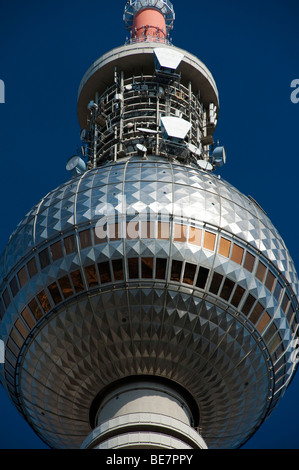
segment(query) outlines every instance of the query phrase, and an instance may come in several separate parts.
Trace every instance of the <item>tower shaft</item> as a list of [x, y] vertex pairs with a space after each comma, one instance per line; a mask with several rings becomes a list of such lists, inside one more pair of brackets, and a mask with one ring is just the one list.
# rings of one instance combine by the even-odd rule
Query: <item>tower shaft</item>
[[160, 449], [166, 448], [171, 449], [203, 449], [207, 448], [202, 438], [192, 426], [194, 419], [185, 398], [172, 386], [161, 381], [147, 378], [140, 379], [136, 377], [114, 388], [102, 398], [96, 417], [97, 426], [83, 444], [81, 448], [106, 449], [147, 449], [151, 448]]

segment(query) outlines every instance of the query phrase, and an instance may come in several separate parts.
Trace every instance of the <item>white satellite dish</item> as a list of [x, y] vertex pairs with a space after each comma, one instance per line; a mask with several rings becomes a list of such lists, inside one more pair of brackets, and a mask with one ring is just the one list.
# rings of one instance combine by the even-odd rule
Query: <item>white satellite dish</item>
[[187, 146], [190, 151], [191, 152], [196, 155], [199, 156], [201, 155], [201, 149], [193, 144], [189, 143], [188, 142]]
[[72, 176], [78, 176], [83, 174], [86, 170], [86, 164], [78, 155], [74, 155], [67, 161], [66, 170], [71, 172]]
[[223, 166], [226, 162], [226, 152], [225, 147], [221, 146], [223, 147], [218, 146], [220, 147], [216, 147], [212, 153], [212, 155], [214, 159], [215, 165], [219, 167]]
[[145, 153], [147, 152], [147, 148], [143, 145], [141, 144], [137, 144], [136, 147], [141, 153]]
[[137, 130], [143, 133], [153, 134], [157, 134], [158, 132], [155, 130], [150, 129], [146, 128], [137, 128]]
[[207, 171], [211, 171], [213, 168], [212, 164], [209, 162], [204, 160], [201, 160], [197, 161], [198, 166], [202, 169]]

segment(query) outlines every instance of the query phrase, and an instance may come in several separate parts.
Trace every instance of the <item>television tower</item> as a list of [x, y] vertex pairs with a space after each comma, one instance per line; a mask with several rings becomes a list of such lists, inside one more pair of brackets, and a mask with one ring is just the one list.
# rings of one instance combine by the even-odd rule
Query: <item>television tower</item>
[[213, 137], [219, 110], [218, 92], [212, 75], [203, 63], [193, 55], [172, 45], [168, 36], [175, 18], [173, 6], [168, 0], [128, 0], [123, 18], [131, 36], [126, 44], [103, 55], [86, 72], [79, 87], [78, 114], [83, 149], [66, 163], [72, 178], [44, 197], [23, 219], [12, 234], [1, 258], [0, 270], [0, 336], [5, 343], [5, 362], [1, 368], [1, 382], [17, 408], [41, 439], [53, 448], [93, 448], [102, 449], [145, 448], [172, 449], [237, 448], [250, 438], [279, 403], [297, 368], [298, 320], [298, 279], [293, 262], [282, 239], [261, 207], [213, 172], [226, 162], [225, 148], [215, 143]]

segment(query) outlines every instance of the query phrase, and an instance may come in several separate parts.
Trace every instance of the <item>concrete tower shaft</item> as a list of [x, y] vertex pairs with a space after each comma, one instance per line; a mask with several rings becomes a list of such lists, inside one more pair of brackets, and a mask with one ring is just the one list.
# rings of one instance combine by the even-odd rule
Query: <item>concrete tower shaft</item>
[[204, 449], [208, 447], [197, 431], [192, 427], [193, 421], [192, 412], [189, 408], [185, 397], [181, 395], [174, 384], [148, 377], [127, 379], [123, 383], [115, 385], [112, 390], [102, 398], [96, 418], [96, 427], [84, 442], [81, 448], [105, 449], [110, 448], [125, 449], [132, 448], [157, 448], [180, 449]]

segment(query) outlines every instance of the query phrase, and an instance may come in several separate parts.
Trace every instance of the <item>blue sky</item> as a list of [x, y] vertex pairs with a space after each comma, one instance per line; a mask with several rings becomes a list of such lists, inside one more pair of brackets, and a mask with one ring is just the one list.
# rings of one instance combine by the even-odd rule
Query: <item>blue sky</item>
[[[266, 212], [282, 236], [299, 271], [299, 254], [297, 246], [298, 215], [299, 125], [299, 105], [291, 102], [291, 81], [299, 78], [298, 44], [299, 40], [299, 4], [294, 0], [212, 0], [208, 2], [173, 0], [177, 18], [171, 36], [175, 45], [194, 54], [204, 62], [214, 76], [220, 96], [220, 114], [215, 136], [227, 149], [228, 163], [221, 171], [221, 176], [247, 195], [254, 197]], [[15, 0], [1, 4], [0, 31], [0, 78], [5, 84], [5, 104], [0, 104], [0, 145], [1, 165], [0, 182], [1, 210], [0, 251], [4, 248], [10, 234], [21, 219], [43, 196], [69, 178], [65, 167], [67, 159], [77, 151], [80, 131], [76, 112], [77, 90], [83, 74], [92, 63], [105, 52], [124, 43], [127, 35], [122, 18], [125, 0], [101, 1], [56, 0], [28, 1]], [[299, 449], [299, 414], [297, 403], [299, 388], [299, 372], [277, 408], [255, 435], [244, 447], [249, 449], [268, 448]], [[1, 388], [0, 393], [0, 448], [46, 448], [14, 408]]]

